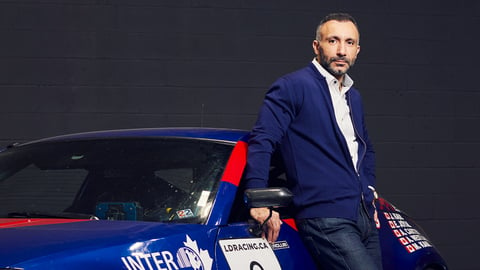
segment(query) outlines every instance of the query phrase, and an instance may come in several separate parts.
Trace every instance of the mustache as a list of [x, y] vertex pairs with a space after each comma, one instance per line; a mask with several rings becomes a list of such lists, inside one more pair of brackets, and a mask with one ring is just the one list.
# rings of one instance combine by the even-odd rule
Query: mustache
[[331, 62], [338, 61], [344, 61], [348, 63], [350, 63], [351, 62], [349, 58], [342, 56], [340, 57], [332, 57], [328, 60]]

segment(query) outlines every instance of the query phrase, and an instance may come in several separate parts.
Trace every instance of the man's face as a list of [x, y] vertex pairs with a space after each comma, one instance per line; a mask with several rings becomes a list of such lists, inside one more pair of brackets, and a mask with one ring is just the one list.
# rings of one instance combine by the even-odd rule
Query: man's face
[[360, 50], [359, 41], [359, 35], [358, 30], [352, 22], [348, 21], [337, 21], [333, 20], [324, 23], [320, 29], [320, 40], [314, 40], [313, 45], [312, 44], [314, 51], [317, 56], [317, 61], [329, 72], [338, 79], [342, 78], [346, 74], [350, 67], [354, 65], [355, 61]]

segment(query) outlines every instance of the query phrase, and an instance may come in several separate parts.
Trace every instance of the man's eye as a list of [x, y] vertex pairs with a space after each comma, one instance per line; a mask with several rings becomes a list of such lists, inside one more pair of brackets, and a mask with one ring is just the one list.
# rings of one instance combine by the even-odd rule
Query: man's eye
[[331, 44], [335, 44], [338, 42], [336, 40], [332, 39], [333, 40], [328, 40], [328, 43]]
[[355, 44], [355, 42], [353, 41], [347, 41], [347, 45], [352, 46], [356, 45]]

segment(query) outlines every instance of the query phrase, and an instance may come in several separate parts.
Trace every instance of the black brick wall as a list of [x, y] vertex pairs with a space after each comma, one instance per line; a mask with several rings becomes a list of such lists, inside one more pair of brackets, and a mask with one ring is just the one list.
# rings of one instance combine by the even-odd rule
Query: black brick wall
[[173, 1], [151, 0], [119, 1], [99, 0], [66, 0], [8, 1], [0, 0], [0, 144], [5, 144], [59, 134], [102, 129], [165, 126], [211, 126], [250, 129], [267, 87], [279, 76], [304, 66], [312, 59], [311, 43], [317, 23], [325, 14], [334, 11], [347, 11], [356, 17], [360, 25], [362, 50], [357, 63], [351, 73], [364, 98], [367, 120], [378, 155], [378, 186], [383, 195], [417, 219], [426, 230], [453, 269], [477, 269], [476, 255], [480, 238], [475, 230], [480, 226], [480, 212], [477, 208], [480, 168], [480, 92], [476, 82], [480, 57], [479, 50], [480, 2], [473, 0], [445, 1], [405, 1], [383, 0], [354, 1], [220, 0], [181, 0]]

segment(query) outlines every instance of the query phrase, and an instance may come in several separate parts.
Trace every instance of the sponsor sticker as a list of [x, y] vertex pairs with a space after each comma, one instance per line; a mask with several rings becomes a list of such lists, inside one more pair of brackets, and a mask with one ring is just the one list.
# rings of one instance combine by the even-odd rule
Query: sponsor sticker
[[[121, 257], [121, 261], [127, 270], [140, 270], [151, 269], [172, 270], [176, 270], [185, 268], [197, 270], [212, 270], [213, 259], [210, 256], [208, 250], [204, 250], [199, 248], [196, 241], [192, 241], [190, 237], [186, 234], [186, 241], [182, 243], [185, 245], [179, 248], [175, 255], [170, 251], [162, 251], [149, 253], [139, 252], [134, 252], [129, 256]], [[143, 250], [145, 245], [142, 243], [135, 243], [130, 249]]]
[[180, 210], [176, 211], [176, 215], [181, 219], [186, 218], [194, 217], [194, 214], [192, 210], [190, 209], [182, 209], [184, 210]]
[[259, 238], [246, 238], [244, 239], [225, 239], [219, 241], [222, 251], [226, 258], [229, 266], [231, 270], [280, 270], [281, 268], [279, 263], [269, 243], [265, 239]]
[[202, 191], [199, 199], [197, 205], [199, 207], [203, 207], [207, 205], [208, 200], [210, 193], [209, 191]]
[[289, 248], [288, 242], [286, 241], [278, 241], [271, 244], [272, 249], [274, 250], [287, 249]]
[[384, 216], [387, 221], [387, 223], [392, 230], [393, 233], [398, 240], [405, 248], [410, 254], [421, 249], [429, 247], [432, 247], [432, 245], [427, 238], [426, 238], [407, 221], [405, 220], [403, 216], [398, 213], [390, 212], [383, 212]]

